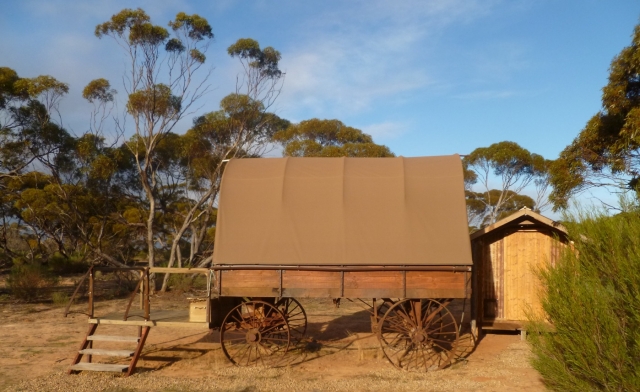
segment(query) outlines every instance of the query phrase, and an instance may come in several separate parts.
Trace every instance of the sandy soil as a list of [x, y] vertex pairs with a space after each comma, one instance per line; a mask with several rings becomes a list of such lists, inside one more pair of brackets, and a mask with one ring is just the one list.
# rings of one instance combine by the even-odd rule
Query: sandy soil
[[[295, 355], [288, 366], [277, 369], [256, 369], [238, 368], [230, 364], [221, 351], [218, 333], [182, 328], [156, 328], [151, 331], [135, 375], [126, 379], [119, 375], [98, 373], [67, 376], [65, 372], [88, 328], [87, 317], [78, 313], [63, 317], [63, 309], [46, 305], [0, 304], [0, 390], [65, 390], [120, 391], [157, 390], [170, 391], [193, 390], [258, 391], [278, 390], [283, 391], [323, 391], [327, 390], [380, 391], [404, 390], [419, 391], [545, 391], [539, 375], [529, 364], [529, 346], [515, 334], [487, 334], [481, 339], [476, 348], [466, 359], [444, 370], [426, 373], [412, 373], [395, 369], [385, 359], [375, 337], [371, 334], [368, 315], [356, 305], [346, 302], [336, 310], [329, 300], [302, 300], [309, 319], [306, 346]], [[163, 308], [187, 306], [184, 297], [155, 297], [152, 306]], [[96, 313], [125, 308], [125, 300], [112, 300], [97, 304]], [[132, 327], [105, 327], [113, 334], [118, 334], [117, 328], [128, 328], [130, 335]], [[77, 305], [74, 310], [83, 311], [85, 306]]]

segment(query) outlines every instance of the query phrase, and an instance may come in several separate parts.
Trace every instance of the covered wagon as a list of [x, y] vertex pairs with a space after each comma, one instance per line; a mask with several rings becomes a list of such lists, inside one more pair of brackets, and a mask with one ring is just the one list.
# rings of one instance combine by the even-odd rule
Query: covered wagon
[[296, 158], [232, 160], [228, 163], [222, 180], [214, 250], [215, 296], [221, 298], [245, 298], [223, 316], [213, 303], [214, 319], [220, 319], [221, 343], [225, 355], [237, 365], [272, 364], [305, 334], [307, 316], [297, 298], [320, 297], [354, 299], [371, 306], [372, 327], [388, 360], [398, 368], [427, 370], [447, 366], [453, 358], [459, 336], [459, 325], [447, 305], [454, 299], [465, 299], [471, 296], [471, 257], [463, 183], [463, 172], [459, 156], [407, 158]]

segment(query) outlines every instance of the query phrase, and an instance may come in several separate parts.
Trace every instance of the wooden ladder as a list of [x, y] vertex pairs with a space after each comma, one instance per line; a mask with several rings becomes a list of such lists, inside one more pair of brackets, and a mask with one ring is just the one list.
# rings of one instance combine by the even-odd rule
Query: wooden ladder
[[[125, 377], [131, 375], [134, 371], [147, 337], [150, 331], [150, 327], [138, 327], [138, 332], [137, 336], [96, 335], [95, 332], [99, 324], [91, 324], [78, 352], [75, 357], [67, 374], [73, 374], [82, 371], [95, 371], [126, 372]], [[94, 348], [92, 343], [97, 341], [108, 342], [112, 342], [133, 343], [137, 344], [135, 350], [117, 350]], [[96, 363], [92, 362], [92, 356], [102, 356], [132, 358], [129, 364], [116, 364]], [[85, 355], [88, 359], [84, 362], [80, 362]]]

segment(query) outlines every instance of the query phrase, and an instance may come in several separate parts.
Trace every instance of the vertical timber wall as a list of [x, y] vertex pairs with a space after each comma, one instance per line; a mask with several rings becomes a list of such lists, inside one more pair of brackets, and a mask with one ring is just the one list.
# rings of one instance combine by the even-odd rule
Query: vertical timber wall
[[556, 227], [549, 227], [543, 222], [532, 219], [530, 210], [526, 219], [516, 219], [504, 225], [495, 224], [494, 228], [472, 238], [475, 278], [477, 290], [475, 308], [479, 326], [486, 329], [513, 330], [522, 328], [527, 320], [529, 314], [541, 315], [542, 311], [539, 299], [541, 284], [535, 272], [537, 269], [555, 265], [567, 243], [566, 233]]

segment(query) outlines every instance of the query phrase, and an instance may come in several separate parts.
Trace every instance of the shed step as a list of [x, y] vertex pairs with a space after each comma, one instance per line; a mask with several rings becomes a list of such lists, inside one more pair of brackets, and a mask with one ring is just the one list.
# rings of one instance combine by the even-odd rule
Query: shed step
[[81, 362], [72, 366], [70, 370], [81, 371], [89, 371], [118, 372], [122, 372], [126, 371], [129, 367], [129, 365], [114, 364], [110, 364], [94, 363]]
[[79, 351], [80, 354], [88, 355], [109, 356], [130, 357], [134, 355], [134, 351], [128, 350], [115, 350], [95, 349], [84, 349]]
[[100, 341], [109, 341], [128, 342], [132, 342], [136, 343], [139, 341], [139, 337], [130, 336], [126, 336], [104, 335], [89, 335], [91, 336], [87, 336], [87, 340]]

